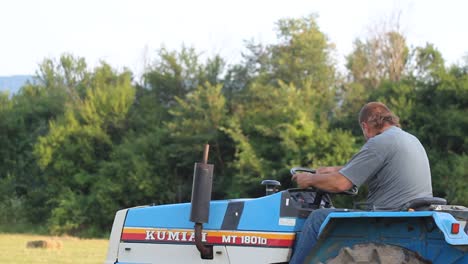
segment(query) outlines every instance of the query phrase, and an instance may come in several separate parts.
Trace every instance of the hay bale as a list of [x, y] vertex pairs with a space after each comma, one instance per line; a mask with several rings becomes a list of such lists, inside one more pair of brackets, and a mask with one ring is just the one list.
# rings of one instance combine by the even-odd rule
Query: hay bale
[[27, 248], [37, 248], [56, 249], [61, 249], [62, 247], [62, 242], [58, 240], [57, 240], [45, 239], [47, 240], [42, 240], [28, 241], [26, 245]]

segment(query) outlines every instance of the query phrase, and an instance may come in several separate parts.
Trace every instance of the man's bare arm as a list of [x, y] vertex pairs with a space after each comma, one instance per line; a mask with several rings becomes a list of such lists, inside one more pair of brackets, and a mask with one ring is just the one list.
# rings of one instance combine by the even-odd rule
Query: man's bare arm
[[316, 170], [318, 174], [325, 174], [338, 172], [342, 167], [343, 169], [343, 166], [329, 166], [327, 167], [320, 167]]
[[300, 173], [293, 175], [292, 180], [296, 181], [299, 188], [315, 187], [326, 191], [333, 192], [342, 192], [350, 189], [354, 184], [347, 178], [341, 174], [342, 173], [337, 172], [322, 174], [319, 173], [315, 174], [304, 172], [305, 173]]

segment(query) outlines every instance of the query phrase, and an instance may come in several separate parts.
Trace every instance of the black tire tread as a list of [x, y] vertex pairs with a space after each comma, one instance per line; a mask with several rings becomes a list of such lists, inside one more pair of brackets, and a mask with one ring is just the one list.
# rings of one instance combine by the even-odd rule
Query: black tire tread
[[337, 256], [324, 262], [327, 264], [340, 264], [344, 263], [353, 264], [426, 264], [431, 262], [425, 260], [415, 252], [398, 246], [385, 244], [367, 243], [365, 244], [358, 244], [351, 247], [345, 247], [340, 250]]

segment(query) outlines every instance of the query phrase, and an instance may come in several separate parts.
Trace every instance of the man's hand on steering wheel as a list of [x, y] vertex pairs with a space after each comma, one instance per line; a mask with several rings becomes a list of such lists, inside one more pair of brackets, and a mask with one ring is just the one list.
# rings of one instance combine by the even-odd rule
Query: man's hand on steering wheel
[[309, 184], [311, 178], [316, 173], [316, 169], [297, 167], [295, 167], [290, 170], [290, 172], [292, 176], [292, 181], [296, 181], [298, 188], [304, 189], [307, 188], [312, 187], [314, 187]]
[[300, 188], [304, 189], [312, 186], [309, 185], [310, 179], [310, 177], [313, 177], [313, 174], [309, 172], [301, 172], [299, 173], [293, 174], [292, 179], [292, 180], [297, 182], [298, 188]]

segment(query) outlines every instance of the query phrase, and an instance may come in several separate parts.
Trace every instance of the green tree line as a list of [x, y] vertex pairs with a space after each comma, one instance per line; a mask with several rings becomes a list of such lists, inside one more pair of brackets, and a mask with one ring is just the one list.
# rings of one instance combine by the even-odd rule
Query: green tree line
[[[421, 139], [430, 158], [435, 196], [447, 198], [450, 203], [468, 205], [468, 143], [468, 58], [456, 65], [446, 66], [440, 52], [432, 44], [409, 48], [402, 33], [392, 30], [354, 41], [353, 51], [346, 57], [346, 73], [339, 72], [334, 56], [334, 46], [320, 29], [313, 15], [305, 18], [279, 20], [276, 26], [278, 38], [275, 44], [247, 43], [242, 62], [229, 66], [219, 55], [203, 60], [194, 48], [183, 47], [179, 50], [158, 49], [155, 61], [144, 72], [141, 81], [137, 81], [129, 70], [117, 70], [105, 63], [91, 70], [83, 59], [66, 54], [57, 59], [46, 59], [39, 65], [35, 81], [24, 85], [16, 95], [0, 94], [0, 230], [7, 231], [21, 230], [85, 236], [100, 236], [109, 231], [116, 210], [137, 205], [188, 202], [190, 198], [194, 162], [200, 162], [205, 142], [211, 145], [209, 162], [215, 165], [213, 199], [262, 196], [264, 192], [260, 182], [265, 179], [278, 179], [285, 188], [293, 187], [288, 170], [295, 166], [315, 167], [331, 165], [343, 165], [359, 148], [363, 141], [356, 114], [365, 102], [383, 101], [401, 118], [403, 128]], [[337, 205], [352, 206], [351, 198], [336, 196]], [[356, 200], [365, 199], [366, 192], [362, 190]]]

